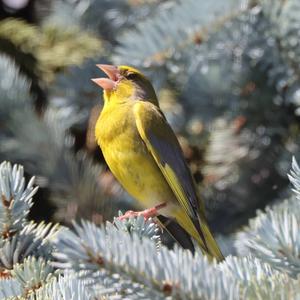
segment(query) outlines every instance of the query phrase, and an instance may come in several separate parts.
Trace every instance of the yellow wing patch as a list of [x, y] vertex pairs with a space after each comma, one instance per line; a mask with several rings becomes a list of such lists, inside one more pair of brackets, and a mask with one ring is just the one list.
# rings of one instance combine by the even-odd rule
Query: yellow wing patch
[[[158, 130], [165, 130], [169, 137], [170, 136], [174, 135], [175, 140], [176, 138], [173, 132], [162, 116], [158, 113], [160, 112], [154, 108], [153, 105], [145, 102], [138, 102], [134, 107], [134, 111], [136, 119], [136, 124], [140, 135], [156, 162], [171, 188], [180, 204], [188, 215], [197, 218], [186, 195], [181, 183], [178, 178], [172, 167], [168, 164], [163, 162], [164, 158], [161, 157], [159, 152], [153, 145], [147, 136], [147, 132], [152, 130], [154, 133]], [[171, 148], [174, 145], [170, 145]]]
[[137, 102], [134, 107], [134, 112], [138, 131], [147, 148], [152, 155], [154, 159], [169, 185], [173, 192], [181, 207], [173, 214], [177, 221], [188, 233], [196, 239], [203, 252], [208, 254], [209, 257], [216, 257], [220, 261], [224, 258], [207, 225], [205, 219], [204, 212], [199, 203], [194, 184], [193, 179], [184, 160], [183, 154], [175, 135], [160, 111], [159, 108], [148, 102]]

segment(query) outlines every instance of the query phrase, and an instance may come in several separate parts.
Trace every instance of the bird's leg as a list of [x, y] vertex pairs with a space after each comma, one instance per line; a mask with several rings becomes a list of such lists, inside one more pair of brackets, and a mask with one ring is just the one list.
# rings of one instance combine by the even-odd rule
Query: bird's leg
[[156, 217], [159, 213], [158, 211], [163, 208], [166, 207], [167, 203], [164, 202], [151, 208], [143, 210], [144, 211], [128, 211], [123, 215], [118, 217], [119, 220], [122, 220], [127, 219], [131, 217], [143, 216], [145, 220], [149, 219], [150, 218]]

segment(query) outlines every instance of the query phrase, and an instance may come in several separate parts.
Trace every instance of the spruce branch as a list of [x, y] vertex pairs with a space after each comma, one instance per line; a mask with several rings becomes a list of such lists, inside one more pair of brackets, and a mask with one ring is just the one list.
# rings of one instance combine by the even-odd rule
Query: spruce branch
[[[1, 156], [12, 161], [23, 163], [30, 174], [37, 174], [36, 180], [41, 187], [48, 187], [52, 193], [50, 199], [60, 207], [57, 215], [60, 219], [69, 220], [79, 215], [89, 218], [102, 215], [103, 219], [112, 219], [120, 207], [128, 205], [122, 204], [123, 198], [110, 201], [101, 188], [100, 179], [103, 174], [103, 169], [98, 165], [94, 164], [86, 154], [82, 153], [74, 154], [72, 148], [75, 139], [69, 134], [69, 128], [78, 121], [79, 116], [73, 113], [72, 109], [63, 107], [59, 109], [49, 108], [44, 112], [43, 119], [37, 115], [31, 103], [32, 99], [29, 95], [29, 85], [12, 62], [5, 57], [0, 58], [0, 69], [8, 74], [8, 78], [0, 78], [0, 106], [8, 113], [4, 115], [7, 121], [3, 123], [2, 139], [0, 149]], [[69, 206], [69, 214], [66, 214], [66, 210]]]
[[16, 165], [12, 167], [10, 163], [4, 161], [0, 166], [0, 192], [1, 196], [0, 209], [0, 234], [3, 240], [4, 239], [11, 237], [18, 231], [20, 231], [26, 222], [32, 204], [32, 197], [36, 192], [38, 188], [33, 186], [34, 182], [34, 178], [33, 176], [25, 187], [24, 171], [22, 166]]
[[38, 290], [46, 284], [53, 278], [55, 277], [55, 272], [53, 268], [47, 260], [46, 262], [43, 258], [27, 257], [22, 264], [15, 264], [12, 272], [12, 276], [20, 283], [22, 291], [19, 295], [21, 295], [25, 298], [30, 298], [30, 296], [36, 294], [37, 289]]
[[[293, 198], [283, 202], [282, 204], [266, 209], [266, 213], [259, 213], [257, 217], [250, 222], [250, 227], [243, 239], [246, 239], [245, 243], [254, 255], [267, 262], [275, 268], [285, 272], [296, 278], [300, 271], [300, 260], [299, 256], [300, 250], [300, 236], [299, 232], [300, 224], [300, 205], [298, 199]], [[289, 176], [297, 196], [299, 194], [299, 167], [295, 159], [293, 159], [291, 172]]]
[[[174, 65], [173, 69], [171, 65], [175, 61], [183, 58], [185, 49], [202, 43], [206, 38], [209, 32], [215, 29], [216, 24], [225, 23], [222, 19], [226, 20], [234, 17], [239, 14], [244, 10], [244, 6], [238, 1], [233, 1], [221, 2], [216, 5], [202, 1], [183, 1], [169, 9], [162, 9], [157, 12], [156, 16], [139, 24], [136, 29], [125, 33], [119, 40], [120, 46], [116, 49], [116, 53], [114, 60], [117, 64], [121, 61], [129, 62], [134, 65], [143, 67], [169, 65], [171, 72], [178, 70]], [[142, 33], [147, 32], [146, 36]]]
[[11, 299], [11, 297], [17, 296], [21, 295], [22, 291], [21, 285], [16, 279], [12, 278], [13, 279], [1, 279], [0, 282], [0, 298], [3, 299]]
[[275, 270], [271, 266], [264, 262], [253, 256], [249, 256], [245, 257], [227, 257], [225, 262], [224, 262], [219, 266], [225, 276], [231, 276], [240, 283], [240, 295], [241, 299], [288, 299], [292, 295], [299, 295], [300, 290], [296, 281], [290, 278], [285, 274]]
[[[249, 145], [247, 145], [246, 140], [243, 142], [243, 137], [240, 133], [235, 121], [228, 123], [227, 119], [217, 118], [212, 126], [209, 138], [209, 143], [206, 149], [205, 160], [205, 164], [203, 169], [204, 179], [205, 183], [210, 183], [215, 182], [215, 187], [220, 190], [224, 190], [229, 185], [234, 183], [238, 178], [237, 174], [238, 162], [243, 158], [245, 158], [249, 151]], [[225, 151], [229, 155], [224, 156]]]
[[22, 230], [14, 235], [10, 239], [0, 240], [0, 266], [1, 270], [12, 270], [16, 263], [22, 263], [24, 259], [28, 256], [45, 257], [49, 259], [53, 250], [52, 244], [58, 230], [58, 225], [52, 226], [51, 222], [47, 225], [43, 223], [37, 224], [33, 222], [27, 223]]
[[[287, 149], [290, 145], [282, 145], [279, 153], [277, 146], [285, 141], [285, 137], [290, 135], [287, 120], [290, 116], [280, 97], [275, 90], [281, 77], [271, 79], [271, 67], [277, 65], [278, 52], [272, 43], [272, 39], [268, 35], [270, 25], [262, 13], [261, 7], [255, 6], [228, 23], [220, 30], [210, 35], [208, 40], [195, 50], [191, 50], [188, 55], [191, 59], [188, 72], [188, 80], [182, 92], [180, 99], [184, 107], [186, 115], [206, 125], [213, 140], [215, 132], [210, 130], [211, 127], [215, 128], [217, 119], [221, 118], [232, 122], [233, 127], [241, 121], [242, 126], [236, 129], [232, 142], [238, 146], [234, 150], [228, 151], [232, 146], [226, 138], [218, 140], [222, 146], [228, 142], [227, 155], [219, 156], [220, 160], [211, 166], [210, 170], [216, 174], [229, 171], [226, 176], [217, 181], [218, 176], [207, 176], [207, 183], [216, 183], [215, 187], [223, 193], [216, 193], [214, 188], [204, 190], [207, 195], [209, 205], [213, 203], [215, 219], [213, 223], [217, 223], [216, 227], [222, 231], [225, 224], [228, 231], [248, 221], [244, 214], [254, 214], [255, 207], [267, 205], [267, 201], [275, 198], [280, 190], [286, 184], [285, 175], [288, 169], [277, 172], [284, 165], [289, 165]], [[195, 136], [195, 145], [201, 145], [201, 140]], [[271, 189], [273, 182], [278, 189]], [[199, 172], [207, 168], [201, 165]], [[207, 158], [212, 153], [207, 152]], [[208, 147], [214, 145], [207, 143]]]
[[115, 44], [118, 36], [127, 29], [135, 27], [136, 24], [154, 15], [154, 14], [165, 6], [173, 6], [172, 0], [159, 0], [141, 1], [105, 0], [83, 0], [75, 2], [59, 0], [55, 0], [52, 4], [51, 12], [48, 18], [48, 22], [59, 24], [62, 26], [74, 26], [74, 25], [86, 28], [90, 31], [97, 32], [102, 38], [110, 43]]
[[54, 78], [53, 74], [69, 66], [82, 64], [86, 59], [100, 54], [103, 50], [100, 40], [89, 33], [81, 31], [79, 28], [61, 28], [52, 24], [43, 27], [43, 32], [42, 39], [36, 50], [36, 56], [40, 65], [40, 70], [46, 81], [52, 81]]
[[6, 75], [0, 77], [0, 120], [3, 121], [10, 117], [13, 110], [16, 110], [22, 106], [31, 99], [29, 92], [30, 88], [30, 82], [24, 75], [20, 74], [20, 70], [16, 65], [14, 61], [7, 56], [0, 53], [0, 73]]
[[[278, 206], [259, 217], [253, 222], [251, 230], [246, 231], [248, 244], [254, 254], [262, 259], [253, 256], [243, 257], [228, 257], [221, 264], [211, 263], [197, 251], [194, 256], [189, 251], [176, 247], [171, 251], [162, 245], [158, 250], [156, 245], [157, 225], [140, 217], [122, 221], [117, 219], [115, 225], [110, 223], [99, 227], [92, 223], [84, 221], [80, 224], [74, 223], [74, 232], [66, 228], [57, 230], [57, 226], [29, 223], [11, 238], [11, 246], [6, 246], [8, 241], [2, 243], [0, 256], [2, 267], [11, 271], [5, 279], [5, 286], [0, 282], [0, 294], [11, 299], [49, 299], [101, 299], [107, 297], [118, 299], [128, 298], [133, 299], [164, 299], [168, 297], [184, 299], [259, 299], [289, 299], [300, 295], [299, 281], [290, 278], [285, 272], [296, 278], [297, 267], [291, 254], [286, 252], [285, 259], [281, 256], [274, 256], [274, 251], [279, 234], [281, 235], [280, 245], [292, 241], [297, 234], [298, 224], [293, 223], [299, 209], [298, 198], [294, 201], [286, 202]], [[294, 159], [293, 166], [293, 176], [296, 178], [299, 167]], [[261, 235], [269, 246], [269, 250], [263, 250]], [[289, 232], [288, 218], [296, 227]], [[53, 267], [61, 269], [62, 275], [57, 278], [57, 274]], [[281, 211], [286, 220], [274, 219], [282, 217]], [[282, 231], [275, 232], [280, 227]], [[14, 185], [8, 187], [13, 190]], [[272, 254], [270, 247], [274, 248]]]
[[[91, 82], [90, 78], [95, 78], [99, 76], [99, 72], [95, 66], [98, 63], [104, 60], [104, 58], [97, 56], [98, 57], [86, 61], [79, 66], [71, 66], [66, 73], [57, 74], [54, 84], [49, 87], [49, 96], [52, 109], [61, 110], [63, 109], [68, 110], [72, 110], [72, 115], [78, 116], [72, 126], [83, 130], [86, 128], [86, 124], [90, 116], [92, 108], [97, 105], [99, 110], [101, 101], [100, 99], [99, 88]], [[81, 84], [74, 84], [74, 82], [80, 82]], [[94, 132], [93, 134], [93, 141], [94, 139]], [[98, 111], [97, 118], [99, 113]]]
[[286, 205], [277, 210], [272, 211], [268, 211], [266, 216], [261, 216], [261, 224], [255, 233], [250, 234], [248, 246], [253, 253], [258, 257], [271, 264], [275, 268], [285, 271], [295, 278], [300, 271], [299, 248], [299, 228], [300, 224], [299, 219], [295, 214], [295, 212], [291, 211], [287, 202]]
[[0, 166], [0, 192], [2, 201], [0, 205], [1, 226], [0, 247], [0, 295], [4, 297], [21, 297], [21, 294], [26, 298], [48, 280], [55, 275], [54, 269], [45, 261], [52, 258], [53, 242], [58, 230], [58, 225], [54, 226], [50, 223], [46, 224], [42, 223], [38, 224], [27, 220], [28, 214], [32, 204], [32, 196], [36, 193], [37, 187], [33, 188], [34, 178], [31, 178], [26, 187], [23, 167], [19, 165], [12, 166], [7, 162], [3, 162]]
[[26, 299], [31, 300], [92, 300], [97, 298], [92, 297], [86, 286], [83, 281], [79, 280], [74, 274], [65, 274], [51, 280], [45, 284], [40, 289], [36, 290], [34, 294], [31, 295]]
[[294, 156], [292, 159], [292, 167], [290, 171], [290, 174], [288, 174], [288, 177], [294, 188], [292, 189], [295, 194], [296, 194], [297, 198], [300, 198], [300, 168]]
[[[109, 282], [118, 274], [119, 285], [114, 286], [116, 292], [120, 292], [122, 287], [127, 286], [123, 293], [130, 291], [135, 292], [135, 286], [145, 285], [144, 293], [151, 293], [153, 299], [164, 299], [167, 295], [187, 299], [203, 298], [212, 299], [225, 295], [232, 299], [236, 296], [238, 291], [231, 279], [226, 282], [216, 268], [216, 264], [210, 264], [199, 252], [194, 257], [189, 251], [185, 251], [176, 247], [173, 252], [162, 246], [158, 251], [154, 242], [147, 238], [141, 238], [135, 233], [129, 234], [109, 223], [105, 228], [98, 228], [90, 223], [84, 222], [80, 225], [74, 224], [76, 232], [62, 231], [58, 238], [57, 247], [58, 251], [54, 254], [58, 261], [55, 266], [73, 270], [77, 272], [81, 270], [93, 272], [100, 271], [103, 279], [107, 277]], [[130, 290], [128, 286], [128, 280], [132, 284]], [[102, 285], [106, 286], [104, 279]]]
[[173, 251], [162, 246], [158, 252], [153, 241], [145, 237], [141, 239], [134, 233], [125, 232], [108, 223], [105, 227], [98, 228], [91, 223], [83, 222], [81, 225], [74, 224], [75, 232], [62, 231], [57, 242], [57, 251], [54, 255], [57, 259], [56, 266], [60, 268], [81, 274], [78, 278], [84, 281], [92, 294], [100, 296], [119, 295], [116, 299], [122, 299], [121, 295], [135, 299], [163, 299], [168, 296], [183, 299], [256, 299], [262, 295], [267, 299], [279, 299], [293, 295], [299, 295], [300, 291], [297, 281], [278, 271], [266, 263], [252, 256], [244, 257], [227, 257], [222, 264], [210, 263], [197, 251], [194, 257], [190, 252], [176, 247]]
[[[131, 218], [121, 220], [117, 218], [114, 218], [114, 224], [118, 230], [130, 233], [134, 233], [135, 234], [142, 239], [143, 237], [147, 237], [154, 241], [157, 246], [158, 250], [161, 245], [161, 239], [160, 235], [161, 231], [160, 227], [150, 218], [146, 220], [145, 219], [145, 218], [141, 216], [139, 217], [129, 217]], [[119, 217], [123, 215], [120, 211], [119, 213]]]
[[[28, 24], [24, 21], [13, 19], [5, 19], [0, 22], [0, 37], [3, 47], [0, 46], [0, 49], [9, 55], [13, 55], [17, 60], [21, 67], [27, 75], [37, 81], [41, 77], [48, 83], [54, 79], [54, 74], [70, 65], [79, 65], [87, 58], [100, 53], [102, 48], [99, 40], [91, 34], [83, 31], [75, 27], [61, 27], [51, 24], [46, 24], [40, 28]], [[28, 59], [19, 59], [25, 54]], [[15, 50], [10, 52], [11, 48]], [[8, 43], [11, 47], [7, 47]]]
[[300, 24], [298, 16], [300, 8], [299, 2], [296, 0], [283, 1], [261, 0], [259, 2], [264, 17], [268, 24], [265, 35], [268, 39], [272, 51], [269, 51], [270, 55], [269, 57], [265, 59], [265, 67], [269, 74], [269, 81], [272, 81], [275, 85], [279, 95], [277, 95], [277, 100], [288, 104], [292, 103], [295, 107], [295, 114], [299, 116], [299, 86], [300, 74], [298, 66], [300, 62], [299, 39], [300, 35], [299, 34]]
[[260, 1], [264, 14], [268, 19], [271, 24], [270, 32], [275, 39], [277, 45], [280, 51], [282, 57], [290, 68], [295, 72], [299, 81], [300, 74], [298, 70], [298, 65], [300, 61], [299, 41], [300, 33], [299, 35], [300, 24], [299, 20], [298, 15], [300, 8], [300, 3], [296, 0], [283, 1], [265, 0]]
[[242, 283], [246, 285], [250, 283], [253, 278], [258, 282], [264, 280], [273, 276], [277, 276], [281, 273], [273, 269], [271, 266], [255, 257], [250, 255], [246, 257], [237, 257], [231, 256], [227, 257], [225, 262], [220, 265], [222, 271], [233, 276]]

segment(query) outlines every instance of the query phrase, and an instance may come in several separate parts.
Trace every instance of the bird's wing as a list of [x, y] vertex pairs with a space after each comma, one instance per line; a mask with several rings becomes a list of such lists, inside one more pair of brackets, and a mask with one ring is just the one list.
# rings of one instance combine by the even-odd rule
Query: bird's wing
[[186, 213], [195, 221], [199, 218], [199, 203], [193, 179], [184, 158], [181, 148], [173, 131], [158, 107], [148, 102], [139, 101], [134, 106], [134, 111], [137, 128], [140, 135], [146, 146], [152, 155], [180, 204]]
[[137, 128], [139, 133], [147, 148], [152, 155], [157, 164], [181, 206], [183, 208], [181, 212], [177, 212], [176, 219], [183, 228], [197, 240], [203, 251], [211, 257], [215, 257], [219, 261], [223, 260], [224, 258], [206, 223], [205, 218], [204, 209], [201, 203], [199, 203], [194, 182], [191, 174], [185, 161], [181, 148], [173, 131], [159, 108], [151, 103], [141, 101], [134, 104], [134, 111]]

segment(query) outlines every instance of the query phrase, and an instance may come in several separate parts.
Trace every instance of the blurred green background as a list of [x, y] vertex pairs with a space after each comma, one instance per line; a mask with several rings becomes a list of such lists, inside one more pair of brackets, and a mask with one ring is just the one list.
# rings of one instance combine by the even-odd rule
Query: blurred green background
[[94, 139], [94, 126], [102, 106], [102, 91], [89, 79], [101, 76], [101, 72], [95, 67], [95, 63], [127, 64], [139, 68], [150, 77], [158, 93], [161, 107], [176, 133], [206, 204], [209, 222], [215, 232], [225, 234], [235, 231], [246, 223], [256, 210], [287, 196], [287, 176], [292, 156], [299, 158], [300, 71], [300, 3], [296, 0], [277, 1], [273, 0], [183, 1], [141, 0], [1, 0], [0, 16], [0, 159], [21, 163], [30, 176], [35, 175], [40, 188], [30, 217], [38, 220], [57, 221], [67, 224], [74, 218], [86, 218], [98, 223], [112, 219], [120, 211], [135, 207], [135, 201], [122, 190], [109, 171]]

